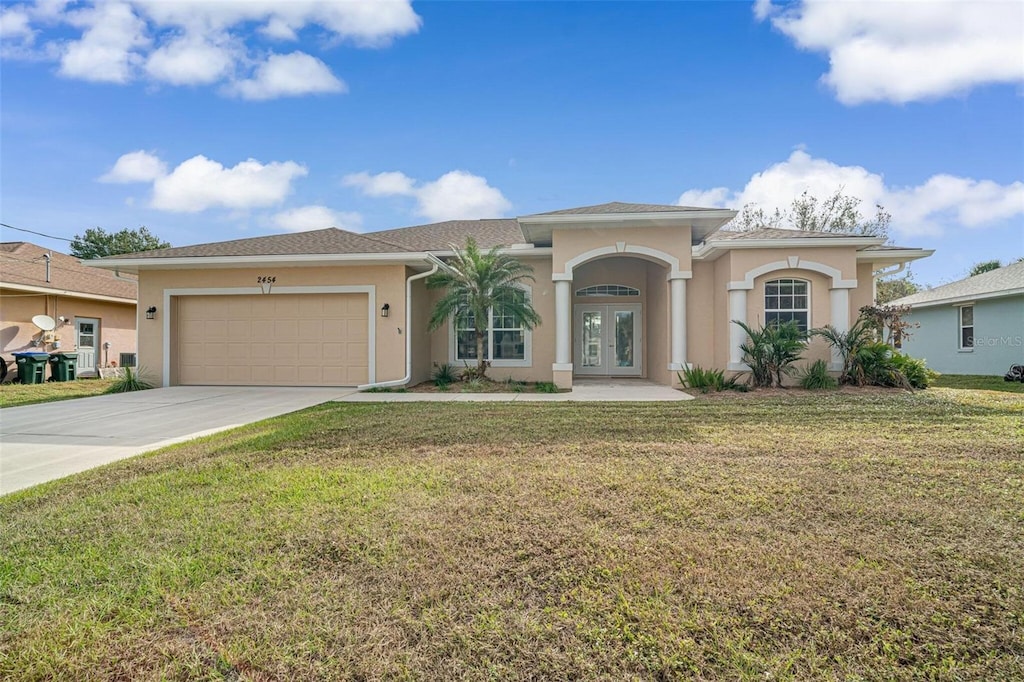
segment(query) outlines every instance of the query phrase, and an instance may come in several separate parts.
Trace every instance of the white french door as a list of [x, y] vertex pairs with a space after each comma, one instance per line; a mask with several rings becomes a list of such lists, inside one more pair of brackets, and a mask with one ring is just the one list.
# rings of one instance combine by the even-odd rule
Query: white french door
[[575, 308], [574, 343], [574, 374], [581, 375], [638, 376], [642, 374], [641, 355], [642, 342], [641, 333], [641, 304], [605, 305], [577, 304]]

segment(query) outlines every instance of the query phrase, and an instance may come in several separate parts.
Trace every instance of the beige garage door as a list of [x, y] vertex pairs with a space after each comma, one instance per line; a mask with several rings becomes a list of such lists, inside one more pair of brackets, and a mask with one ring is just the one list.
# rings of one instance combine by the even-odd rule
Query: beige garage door
[[232, 385], [351, 386], [368, 383], [368, 294], [268, 294], [231, 296], [185, 296], [177, 298], [177, 379], [181, 385]]

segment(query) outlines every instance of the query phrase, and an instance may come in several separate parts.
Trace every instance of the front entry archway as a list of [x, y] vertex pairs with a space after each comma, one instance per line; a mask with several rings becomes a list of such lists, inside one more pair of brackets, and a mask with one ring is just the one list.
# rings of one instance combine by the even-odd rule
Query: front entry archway
[[642, 338], [642, 308], [640, 304], [579, 304], [575, 305], [574, 336], [574, 362], [575, 374], [591, 376], [642, 376]]

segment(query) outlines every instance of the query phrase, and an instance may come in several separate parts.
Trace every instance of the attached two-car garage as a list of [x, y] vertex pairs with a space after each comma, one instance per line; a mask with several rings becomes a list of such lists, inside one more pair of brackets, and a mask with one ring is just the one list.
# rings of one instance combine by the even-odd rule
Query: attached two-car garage
[[176, 383], [183, 385], [353, 386], [368, 383], [370, 356], [370, 315], [368, 295], [364, 293], [272, 294], [176, 296], [175, 315], [176, 321]]

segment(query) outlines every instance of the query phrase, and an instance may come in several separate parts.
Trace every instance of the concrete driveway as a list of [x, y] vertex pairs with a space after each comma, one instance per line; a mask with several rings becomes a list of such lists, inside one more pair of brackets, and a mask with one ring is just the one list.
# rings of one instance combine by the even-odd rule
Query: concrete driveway
[[100, 396], [11, 408], [0, 409], [0, 494], [4, 494], [168, 445], [305, 408], [352, 394], [356, 389], [327, 388], [228, 387], [171, 387], [131, 393]]

